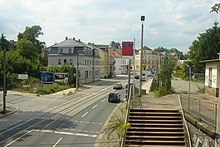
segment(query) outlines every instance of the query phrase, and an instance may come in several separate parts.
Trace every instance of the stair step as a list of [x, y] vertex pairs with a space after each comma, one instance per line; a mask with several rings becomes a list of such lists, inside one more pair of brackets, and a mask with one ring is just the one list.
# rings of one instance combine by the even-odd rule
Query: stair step
[[[164, 145], [141, 145], [141, 147], [185, 147], [185, 145], [168, 145], [170, 146]], [[136, 145], [128, 144], [130, 145], [126, 145], [126, 147], [140, 147], [140, 145]]]
[[141, 127], [139, 128], [143, 127], [141, 128], [148, 127], [152, 127], [150, 128], [155, 127], [162, 127], [167, 128], [165, 127], [179, 128], [183, 128], [183, 124], [163, 124], [159, 123], [161, 124], [150, 123], [146, 124], [140, 123], [131, 123], [131, 127]]
[[130, 112], [172, 112], [179, 113], [179, 110], [173, 109], [130, 109]]
[[127, 139], [125, 142], [128, 146], [129, 144], [136, 145], [185, 145], [185, 142], [183, 141], [149, 141], [151, 140], [143, 141], [134, 141], [136, 140], [129, 141], [131, 140], [127, 141]]
[[144, 123], [144, 124], [148, 123], [152, 123], [159, 124], [157, 123], [162, 124], [182, 124], [182, 120], [137, 120], [139, 119], [132, 120], [130, 118], [128, 122], [131, 123]]
[[182, 117], [180, 116], [129, 116], [129, 119], [142, 119], [140, 120], [147, 119], [155, 119], [158, 120], [156, 119], [164, 120], [168, 120], [166, 119], [171, 120], [182, 120]]
[[182, 128], [142, 128], [132, 127], [126, 130], [129, 131], [133, 131], [144, 132], [142, 131], [146, 132], [150, 132], [154, 131], [159, 132], [182, 132], [185, 130]]
[[156, 116], [180, 116], [182, 115], [178, 112], [179, 113], [166, 112], [168, 113], [164, 112], [130, 112], [130, 116], [140, 116], [138, 115], [143, 116], [153, 116], [151, 115]]
[[151, 135], [152, 136], [184, 136], [184, 132], [143, 132], [131, 131], [127, 131], [126, 134], [126, 136], [147, 136]]
[[184, 136], [128, 136], [127, 135], [126, 140], [161, 140], [159, 141], [166, 140], [180, 140], [184, 141], [185, 140]]

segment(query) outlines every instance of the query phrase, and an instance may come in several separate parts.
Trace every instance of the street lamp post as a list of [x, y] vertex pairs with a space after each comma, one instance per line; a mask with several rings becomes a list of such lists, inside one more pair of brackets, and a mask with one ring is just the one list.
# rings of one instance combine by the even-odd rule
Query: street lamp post
[[140, 81], [139, 92], [139, 97], [143, 96], [142, 95], [142, 66], [143, 52], [143, 32], [144, 26], [143, 25], [143, 21], [145, 21], [145, 16], [141, 16], [141, 23], [142, 21], [141, 30], [141, 46], [140, 61], [140, 73], [139, 77]]
[[3, 59], [4, 63], [3, 67], [4, 65], [3, 70], [3, 109], [2, 113], [4, 113], [5, 115], [6, 111], [6, 95], [7, 91], [6, 86], [6, 50], [5, 46], [4, 42], [5, 44], [5, 39], [3, 38], [5, 38], [3, 34], [2, 33], [1, 40], [1, 47], [3, 51]]
[[78, 70], [79, 72], [78, 67], [78, 53], [77, 51], [76, 60], [77, 60], [76, 65], [76, 92], [78, 89], [78, 85], [79, 78], [79, 74]]

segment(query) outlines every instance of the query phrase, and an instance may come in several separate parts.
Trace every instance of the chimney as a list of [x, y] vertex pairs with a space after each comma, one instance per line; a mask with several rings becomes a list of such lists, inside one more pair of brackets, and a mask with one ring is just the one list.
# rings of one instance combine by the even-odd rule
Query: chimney
[[68, 37], [65, 37], [65, 40], [68, 40]]
[[80, 42], [80, 39], [77, 40]]
[[73, 40], [75, 40], [75, 37], [73, 37]]

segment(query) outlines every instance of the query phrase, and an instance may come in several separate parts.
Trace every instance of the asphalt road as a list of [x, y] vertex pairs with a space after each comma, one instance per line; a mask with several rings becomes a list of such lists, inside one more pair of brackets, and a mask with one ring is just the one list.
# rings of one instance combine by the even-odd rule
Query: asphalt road
[[[115, 103], [107, 103], [107, 96], [110, 92], [115, 90], [111, 89], [113, 84], [119, 81], [126, 83], [126, 78], [117, 78], [112, 81], [107, 81], [100, 85], [90, 85], [90, 87], [72, 95], [68, 95], [61, 97], [52, 97], [48, 96], [40, 97], [15, 97], [7, 99], [19, 107], [20, 111], [6, 117], [0, 119], [0, 145], [3, 146], [62, 146], [64, 145], [67, 146], [92, 146], [95, 142], [97, 136], [101, 130], [102, 126], [115, 107], [119, 104]], [[125, 95], [125, 90], [120, 90], [123, 99]]]

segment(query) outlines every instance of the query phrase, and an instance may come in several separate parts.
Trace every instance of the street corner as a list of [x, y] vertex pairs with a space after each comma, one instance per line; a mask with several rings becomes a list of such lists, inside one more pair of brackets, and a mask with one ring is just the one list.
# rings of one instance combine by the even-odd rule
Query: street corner
[[0, 109], [0, 118], [2, 118], [6, 116], [10, 115], [18, 111], [19, 111], [19, 107], [15, 106], [16, 105], [8, 104], [7, 102], [5, 112], [3, 112], [3, 104], [1, 102], [0, 106], [2, 109]]

